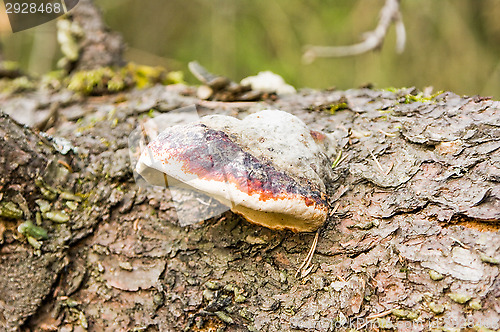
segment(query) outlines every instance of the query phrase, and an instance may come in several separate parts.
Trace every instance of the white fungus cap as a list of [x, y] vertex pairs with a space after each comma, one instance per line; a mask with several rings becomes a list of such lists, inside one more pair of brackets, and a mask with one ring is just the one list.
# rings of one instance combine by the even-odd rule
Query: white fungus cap
[[227, 116], [217, 115], [207, 116], [192, 124], [174, 126], [166, 129], [143, 151], [135, 170], [150, 183], [156, 185], [175, 184], [192, 188], [213, 197], [253, 223], [273, 229], [287, 229], [297, 232], [307, 232], [314, 231], [326, 221], [328, 210], [324, 180], [328, 179], [331, 163], [326, 154], [323, 143], [327, 138], [324, 134], [310, 131], [300, 119], [286, 112], [275, 110], [266, 110], [250, 115], [242, 120]]

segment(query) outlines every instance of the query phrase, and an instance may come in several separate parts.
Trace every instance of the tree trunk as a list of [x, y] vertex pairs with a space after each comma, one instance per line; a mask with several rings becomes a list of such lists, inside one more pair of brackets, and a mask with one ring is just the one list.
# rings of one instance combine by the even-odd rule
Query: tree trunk
[[[463, 98], [448, 92], [428, 99], [408, 88], [394, 92], [364, 89], [343, 91], [310, 91], [258, 103], [226, 103], [197, 100], [193, 88], [177, 86], [155, 86], [148, 89], [85, 99], [67, 98], [67, 91], [52, 93], [41, 90], [3, 98], [1, 106], [6, 113], [19, 113], [28, 100], [37, 102], [34, 113], [43, 112], [47, 104], [59, 103], [57, 124], [45, 134], [22, 126], [4, 114], [0, 118], [0, 327], [4, 330], [131, 330], [164, 331], [195, 330], [255, 331], [379, 329], [417, 330], [476, 327], [499, 329], [500, 185], [500, 103], [479, 98]], [[160, 188], [139, 188], [133, 180], [127, 137], [148, 116], [195, 104], [201, 114], [228, 114], [241, 117], [255, 109], [276, 108], [295, 114], [314, 129], [333, 133], [342, 152], [334, 183], [329, 183], [331, 206], [339, 206], [322, 228], [313, 262], [314, 268], [304, 279], [295, 278], [295, 271], [307, 253], [315, 234], [272, 231], [249, 223], [230, 212], [193, 226], [179, 227], [168, 190]]]

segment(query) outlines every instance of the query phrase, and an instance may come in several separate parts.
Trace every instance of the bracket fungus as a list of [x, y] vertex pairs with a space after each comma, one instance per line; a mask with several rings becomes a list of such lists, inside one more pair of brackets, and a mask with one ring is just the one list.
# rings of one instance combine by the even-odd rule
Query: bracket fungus
[[297, 232], [310, 232], [319, 228], [326, 220], [328, 213], [328, 206], [325, 183], [330, 177], [331, 165], [328, 152], [329, 137], [322, 133], [309, 130], [305, 124], [295, 116], [279, 110], [266, 110], [249, 115], [242, 120], [228, 116], [216, 115], [206, 116], [191, 124], [173, 126], [164, 130], [143, 150], [136, 166], [136, 170], [149, 184], [187, 187], [211, 196], [251, 222], [276, 230], [287, 229]]

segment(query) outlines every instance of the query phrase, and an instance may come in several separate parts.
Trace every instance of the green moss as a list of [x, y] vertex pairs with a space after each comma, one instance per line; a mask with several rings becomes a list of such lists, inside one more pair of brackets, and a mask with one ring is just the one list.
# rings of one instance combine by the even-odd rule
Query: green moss
[[[415, 102], [420, 102], [425, 103], [434, 102], [437, 96], [441, 95], [444, 91], [439, 91], [431, 95], [425, 96], [424, 96], [423, 92], [418, 92], [417, 94], [407, 93], [401, 96], [402, 97], [404, 98], [402, 103], [405, 104], [409, 104]], [[400, 88], [389, 87], [385, 89], [382, 89], [396, 94], [401, 94], [407, 91], [409, 89], [404, 87]]]
[[138, 65], [134, 63], [128, 63], [124, 68], [117, 68], [105, 67], [93, 70], [75, 72], [69, 79], [68, 84], [68, 88], [73, 91], [88, 95], [98, 95], [118, 92], [133, 87], [141, 89], [157, 84], [167, 85], [168, 84], [183, 83], [183, 72], [168, 72], [164, 67], [154, 67], [142, 65]]
[[6, 94], [11, 94], [35, 90], [36, 88], [36, 82], [32, 80], [25, 76], [21, 76], [13, 79], [4, 78], [0, 80], [0, 92]]
[[347, 109], [349, 108], [347, 103], [345, 102], [340, 102], [336, 104], [331, 104], [329, 108], [329, 110], [332, 115], [335, 114], [336, 111], [341, 110]]
[[184, 73], [181, 71], [170, 71], [172, 72], [168, 72], [165, 78], [162, 83], [162, 84], [166, 85], [171, 84], [181, 84], [185, 83], [184, 78]]
[[105, 94], [105, 93], [121, 91], [126, 87], [125, 78], [120, 71], [116, 71], [109, 67], [104, 67], [99, 69], [84, 71], [80, 71], [73, 74], [69, 79], [68, 88], [70, 90], [88, 95]]
[[406, 94], [404, 97], [404, 104], [409, 104], [415, 102], [420, 102], [424, 103], [427, 102], [431, 102], [433, 98], [431, 97], [433, 96], [425, 97], [424, 98], [423, 93], [419, 93], [416, 95], [410, 94]]
[[183, 73], [179, 71], [168, 72], [165, 68], [158, 66], [155, 67], [143, 65], [139, 65], [132, 62], [127, 64], [127, 65], [124, 69], [128, 74], [132, 76], [135, 86], [140, 89], [148, 87], [158, 83], [165, 85], [171, 84], [184, 83]]

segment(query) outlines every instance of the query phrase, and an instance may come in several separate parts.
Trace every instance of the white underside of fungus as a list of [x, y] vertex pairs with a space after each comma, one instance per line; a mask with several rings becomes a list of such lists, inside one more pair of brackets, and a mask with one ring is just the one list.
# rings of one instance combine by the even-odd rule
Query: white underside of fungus
[[310, 131], [300, 119], [286, 112], [275, 110], [266, 110], [247, 116], [243, 121], [233, 117], [218, 115], [207, 116], [192, 124], [174, 126], [166, 129], [143, 150], [135, 169], [148, 183], [155, 185], [177, 185], [192, 188], [213, 197], [253, 223], [273, 229], [287, 229], [297, 232], [305, 232], [314, 231], [325, 222], [328, 214], [328, 206], [324, 181], [329, 179], [331, 166], [326, 147], [329, 139], [322, 133]]

